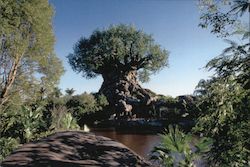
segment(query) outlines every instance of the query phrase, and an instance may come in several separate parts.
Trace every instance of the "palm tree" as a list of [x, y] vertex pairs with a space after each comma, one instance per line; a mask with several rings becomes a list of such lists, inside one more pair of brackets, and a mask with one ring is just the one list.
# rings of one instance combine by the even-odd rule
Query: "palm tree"
[[65, 91], [67, 95], [72, 96], [74, 93], [75, 91], [72, 87], [71, 89], [67, 88]]
[[191, 142], [192, 138], [191, 134], [186, 134], [179, 130], [178, 126], [169, 126], [169, 127], [165, 134], [161, 135], [162, 141], [160, 145], [153, 148], [151, 159], [159, 161], [163, 166], [175, 166], [175, 165], [183, 167], [193, 167], [195, 166], [194, 161], [198, 159], [199, 159], [199, 157], [205, 154], [209, 149], [209, 145], [211, 144], [211, 140], [207, 138], [203, 138], [196, 142], [193, 146], [195, 149], [191, 150]]
[[235, 0], [231, 10], [230, 9], [229, 13], [239, 14], [241, 17], [247, 10], [248, 9], [249, 14], [250, 12], [250, 1], [248, 0]]

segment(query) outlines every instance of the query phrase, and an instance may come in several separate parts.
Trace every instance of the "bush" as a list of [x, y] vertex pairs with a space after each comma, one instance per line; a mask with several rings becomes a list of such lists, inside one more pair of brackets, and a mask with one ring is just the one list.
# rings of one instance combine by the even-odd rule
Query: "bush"
[[[39, 139], [39, 138], [48, 136], [50, 134], [55, 130], [57, 130], [80, 129], [76, 121], [68, 111], [67, 107], [62, 106], [58, 106], [53, 109], [48, 111], [51, 115], [51, 120], [50, 125], [46, 125], [47, 121], [44, 121], [44, 108], [41, 106], [36, 106], [32, 105], [32, 107], [25, 105], [13, 108], [11, 106], [6, 108], [4, 112], [0, 112], [0, 136], [3, 138], [0, 138], [0, 144], [1, 148], [0, 161], [4, 158], [9, 154], [17, 147], [19, 143], [25, 143], [30, 141]], [[48, 129], [44, 128], [48, 126]]]
[[52, 124], [50, 128], [52, 130], [64, 130], [75, 129], [79, 129], [79, 125], [77, 123], [76, 119], [72, 117], [72, 116], [68, 109], [64, 106], [57, 106], [59, 107], [55, 107], [51, 112], [52, 112]]
[[18, 147], [19, 143], [19, 141], [17, 139], [9, 137], [5, 138], [6, 137], [2, 137], [1, 139], [0, 137], [0, 161], [4, 159], [7, 156], [15, 149]]
[[209, 158], [211, 165], [216, 166], [249, 166], [250, 162], [249, 159], [249, 155], [250, 151], [249, 147], [250, 139], [249, 141], [250, 132], [249, 130], [250, 126], [249, 122], [250, 114], [249, 115], [250, 107], [250, 91], [243, 88], [241, 84], [237, 83], [233, 78], [228, 78], [226, 81], [225, 78], [223, 80], [217, 79], [206, 84], [206, 93], [203, 94], [200, 99], [200, 107], [202, 111], [195, 128], [194, 129], [195, 132], [203, 133], [206, 136], [213, 138], [214, 142], [211, 147], [211, 150], [209, 154]]
[[68, 108], [72, 114], [74, 118], [76, 118], [80, 126], [87, 122], [92, 122], [96, 120], [108, 119], [110, 117], [111, 113], [109, 113], [106, 109], [107, 105], [108, 107], [108, 102], [105, 96], [104, 95], [94, 94], [82, 93], [84, 94], [73, 96], [66, 102], [67, 109]]
[[82, 93], [84, 94], [72, 96], [66, 103], [67, 108], [70, 109], [74, 117], [78, 120], [86, 113], [89, 112], [94, 112], [96, 109], [96, 102], [95, 98], [92, 94]]
[[192, 143], [192, 144], [195, 149], [191, 149], [191, 140], [193, 140], [193, 138], [191, 134], [186, 134], [181, 131], [177, 126], [173, 127], [174, 126], [169, 126], [169, 127], [165, 134], [161, 135], [162, 141], [160, 145], [153, 148], [151, 159], [158, 161], [161, 165], [166, 166], [180, 166], [184, 167], [185, 166], [194, 167], [195, 165], [195, 161], [199, 160], [209, 151], [209, 147], [211, 143], [211, 139], [205, 138], [197, 139], [197, 141]]
[[179, 96], [175, 98], [174, 98], [170, 96], [158, 95], [157, 97], [158, 97], [155, 107], [156, 105], [156, 112], [155, 112], [158, 118], [160, 118], [167, 119], [169, 122], [174, 123], [187, 120], [192, 121], [196, 120], [198, 116], [198, 112], [199, 112], [197, 105], [197, 99], [193, 96], [187, 95], [183, 96]]
[[157, 94], [158, 100], [161, 100], [168, 104], [173, 104], [177, 103], [177, 99], [172, 97], [172, 96], [158, 95]]
[[27, 142], [34, 139], [34, 134], [40, 133], [44, 125], [44, 122], [42, 118], [42, 107], [40, 107], [33, 109], [31, 107], [22, 105], [24, 106], [20, 106], [19, 110], [11, 110], [11, 108], [7, 109], [5, 112], [1, 112], [0, 121], [1, 119], [1, 128], [0, 133], [2, 137], [6, 137], [19, 138], [21, 143]]

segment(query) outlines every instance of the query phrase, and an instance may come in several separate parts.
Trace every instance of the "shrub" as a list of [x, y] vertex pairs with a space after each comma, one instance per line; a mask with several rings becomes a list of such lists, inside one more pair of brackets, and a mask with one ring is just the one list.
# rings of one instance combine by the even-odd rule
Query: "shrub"
[[74, 117], [78, 120], [85, 114], [83, 113], [90, 112], [94, 112], [96, 109], [96, 102], [95, 98], [92, 94], [82, 93], [84, 94], [72, 96], [66, 103], [67, 108], [70, 109]]
[[7, 109], [5, 112], [1, 112], [1, 118], [0, 116], [1, 122], [1, 126], [0, 135], [6, 137], [19, 138], [21, 143], [27, 142], [33, 139], [34, 139], [34, 134], [40, 133], [41, 130], [44, 125], [44, 123], [42, 117], [42, 107], [40, 107], [33, 109], [31, 107], [22, 105], [19, 109], [20, 110], [11, 110], [11, 108]]
[[107, 118], [108, 119], [111, 114], [106, 110], [107, 105], [108, 107], [108, 102], [105, 96], [104, 95], [94, 94], [82, 93], [84, 94], [73, 96], [66, 102], [67, 109], [68, 108], [72, 114], [74, 118], [76, 118], [79, 124], [79, 125], [83, 125], [86, 122], [92, 122], [96, 120], [106, 119]]
[[76, 120], [72, 116], [68, 109], [64, 106], [57, 106], [59, 107], [55, 107], [51, 112], [52, 112], [52, 124], [50, 128], [52, 130], [64, 130], [75, 129], [79, 129], [79, 125], [78, 125]]
[[203, 138], [199, 139], [194, 143], [192, 143], [195, 149], [191, 149], [191, 141], [193, 138], [190, 134], [186, 134], [181, 131], [177, 126], [173, 127], [174, 126], [169, 126], [169, 127], [165, 134], [161, 135], [162, 141], [160, 145], [153, 148], [151, 159], [158, 161], [163, 166], [187, 166], [191, 167], [195, 166], [195, 161], [200, 159], [207, 153], [209, 149], [209, 145], [211, 144], [211, 140], [207, 138]]
[[232, 78], [229, 77], [227, 80], [223, 79], [224, 80], [217, 79], [205, 84], [206, 93], [204, 93], [200, 99], [200, 107], [202, 110], [201, 115], [198, 120], [195, 129], [194, 127], [195, 132], [203, 133], [206, 136], [213, 138], [214, 142], [211, 147], [209, 155], [210, 164], [214, 166], [249, 166], [250, 162], [249, 159], [249, 155], [250, 151], [249, 146], [250, 141], [249, 138], [250, 134], [249, 127], [250, 127], [249, 120], [250, 116], [249, 112], [250, 106], [250, 91], [245, 89], [238, 83]]
[[9, 137], [5, 138], [6, 137], [2, 137], [1, 139], [0, 137], [0, 161], [4, 159], [7, 156], [15, 149], [18, 147], [19, 143], [19, 141], [17, 139]]
[[164, 101], [164, 102], [169, 104], [173, 104], [177, 103], [177, 99], [172, 97], [172, 96], [158, 95], [157, 94], [158, 100], [160, 100]]
[[158, 97], [155, 107], [156, 105], [156, 114], [159, 118], [163, 118], [168, 120], [168, 121], [172, 123], [176, 123], [185, 120], [193, 121], [197, 119], [198, 115], [198, 110], [196, 97], [188, 95], [180, 96], [174, 98], [170, 96], [158, 95], [157, 97]]

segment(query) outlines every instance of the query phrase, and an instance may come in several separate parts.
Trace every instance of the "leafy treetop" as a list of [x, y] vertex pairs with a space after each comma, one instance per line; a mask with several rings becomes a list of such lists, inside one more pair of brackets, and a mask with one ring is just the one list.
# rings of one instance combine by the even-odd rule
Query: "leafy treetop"
[[89, 38], [82, 38], [75, 44], [74, 48], [74, 52], [68, 56], [69, 62], [72, 67], [74, 71], [81, 73], [84, 77], [89, 78], [95, 77], [100, 74], [103, 75], [116, 72], [120, 72], [120, 74], [125, 74], [131, 71], [139, 71], [140, 81], [146, 81], [149, 79], [149, 75], [158, 71], [167, 65], [168, 53], [165, 49], [161, 49], [160, 45], [156, 44], [151, 35], [147, 35], [142, 31], [137, 29], [132, 26], [122, 25], [111, 26], [107, 29], [94, 31]]
[[199, 6], [201, 10], [202, 13], [200, 18], [202, 22], [198, 25], [203, 28], [207, 28], [207, 27], [211, 28], [211, 33], [215, 34], [219, 37], [225, 37], [229, 36], [233, 34], [240, 34], [244, 33], [243, 39], [244, 37], [246, 40], [249, 36], [249, 25], [244, 26], [244, 20], [242, 16], [248, 11], [249, 14], [250, 10], [250, 4], [249, 0], [198, 0], [199, 2]]
[[[2, 104], [7, 98], [7, 97], [15, 91], [14, 88], [18, 91], [29, 91], [27, 94], [32, 95], [35, 93], [31, 92], [32, 88], [39, 83], [47, 90], [57, 84], [60, 77], [63, 72], [63, 68], [61, 62], [54, 53], [54, 40], [55, 42], [52, 26], [53, 9], [47, 0], [42, 1], [38, 0], [0, 0], [0, 20], [1, 24], [0, 29], [0, 100]], [[33, 89], [37, 91], [37, 88]]]

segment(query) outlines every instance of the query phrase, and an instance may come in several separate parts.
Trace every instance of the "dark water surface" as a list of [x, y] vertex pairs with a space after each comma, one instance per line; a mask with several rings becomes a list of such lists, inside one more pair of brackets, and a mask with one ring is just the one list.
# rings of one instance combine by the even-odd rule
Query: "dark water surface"
[[96, 134], [97, 135], [99, 135], [107, 137], [117, 141], [123, 144], [132, 150], [136, 153], [145, 158], [145, 159], [149, 159], [150, 156], [149, 155], [154, 146], [158, 145], [159, 144], [161, 139], [160, 138], [157, 134], [149, 134], [137, 133], [139, 134], [134, 133], [130, 133], [126, 132], [127, 133], [122, 132], [118, 132], [114, 130], [93, 130], [93, 129], [89, 131], [92, 132]]
[[[131, 132], [132, 130], [133, 132], [131, 133], [130, 134], [128, 129], [126, 133], [124, 132], [117, 131], [114, 129], [90, 129], [90, 132], [95, 133], [93, 134], [104, 136], [110, 138], [119, 142], [123, 144], [145, 159], [149, 160], [150, 156], [150, 153], [154, 146], [160, 144], [161, 140], [160, 136], [157, 134], [152, 134], [140, 132], [135, 134], [132, 128]], [[196, 160], [195, 163], [197, 167], [202, 167], [206, 166], [203, 160], [199, 159], [200, 160]], [[199, 137], [195, 136], [192, 136], [194, 137], [192, 141], [190, 144], [192, 148], [193, 145], [193, 143]], [[155, 163], [154, 161], [153, 164]]]

